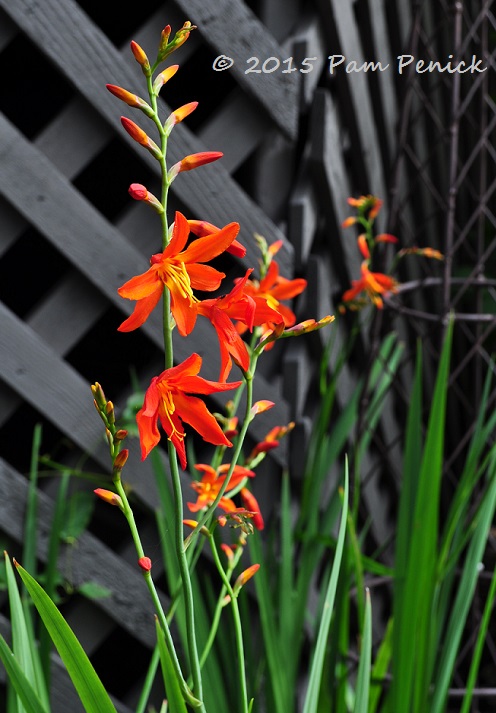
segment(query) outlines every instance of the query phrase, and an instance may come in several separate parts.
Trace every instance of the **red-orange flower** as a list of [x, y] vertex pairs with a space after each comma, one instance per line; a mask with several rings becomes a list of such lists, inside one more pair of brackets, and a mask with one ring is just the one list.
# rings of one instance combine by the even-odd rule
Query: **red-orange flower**
[[269, 431], [262, 442], [255, 445], [248, 458], [246, 463], [250, 464], [259, 454], [267, 452], [279, 446], [279, 441], [294, 428], [295, 424], [294, 422], [290, 422], [287, 426], [276, 426]]
[[246, 372], [249, 367], [250, 358], [245, 344], [232, 321], [233, 318], [252, 331], [253, 326], [263, 324], [269, 319], [281, 321], [279, 313], [271, 309], [265, 300], [256, 301], [244, 292], [249, 276], [253, 270], [249, 268], [243, 278], [237, 280], [235, 285], [231, 292], [218, 298], [204, 300], [196, 304], [197, 312], [210, 320], [217, 333], [219, 341], [221, 358], [221, 366], [219, 380], [224, 381], [227, 377], [232, 367], [232, 358]]
[[142, 459], [146, 458], [149, 453], [160, 442], [159, 422], [176, 449], [182, 468], [186, 468], [186, 457], [184, 441], [183, 421], [189, 424], [207, 441], [215, 445], [231, 446], [232, 444], [226, 437], [221, 428], [202, 400], [189, 394], [198, 394], [205, 395], [237, 388], [242, 382], [222, 383], [210, 381], [198, 376], [202, 362], [201, 356], [195, 353], [179, 365], [165, 370], [158, 376], [153, 378], [146, 392], [143, 406], [137, 414], [137, 421], [140, 439]]
[[212, 291], [218, 288], [225, 274], [204, 263], [224, 252], [234, 240], [239, 230], [238, 223], [231, 223], [215, 234], [195, 240], [184, 250], [190, 232], [186, 218], [181, 213], [176, 212], [174, 226], [170, 242], [163, 252], [152, 256], [150, 270], [132, 278], [119, 288], [118, 292], [122, 297], [138, 301], [131, 316], [122, 323], [118, 329], [125, 332], [134, 330], [144, 323], [161, 298], [165, 286], [169, 289], [171, 296], [171, 310], [180, 334], [185, 336], [191, 332], [195, 324], [197, 313], [194, 307], [197, 301], [192, 290]]
[[[230, 464], [224, 464], [215, 469], [211, 466], [206, 464], [198, 464], [194, 467], [203, 474], [201, 480], [192, 482], [191, 487], [199, 494], [196, 503], [187, 503], [188, 507], [192, 512], [196, 512], [209, 506], [216, 498], [226, 479], [226, 474], [230, 468]], [[235, 504], [229, 496], [229, 492], [241, 484], [246, 477], [254, 477], [255, 473], [242, 466], [236, 465], [229, 482], [227, 494], [220, 499], [218, 506], [226, 512], [233, 512], [237, 509]]]
[[352, 281], [352, 287], [343, 294], [343, 302], [352, 302], [363, 292], [372, 302], [377, 308], [382, 309], [383, 305], [382, 295], [386, 296], [387, 294], [396, 292], [398, 284], [392, 277], [378, 272], [371, 272], [368, 267], [367, 261], [364, 261], [361, 266], [361, 279]]
[[[260, 304], [260, 300], [265, 301], [269, 308], [278, 313], [282, 318], [285, 328], [294, 325], [296, 321], [296, 317], [292, 310], [286, 305], [282, 304], [281, 300], [291, 299], [300, 294], [305, 288], [307, 284], [306, 280], [301, 278], [290, 280], [279, 275], [279, 264], [273, 259], [269, 266], [266, 274], [260, 281], [254, 280], [248, 280], [244, 288], [244, 293], [249, 296], [253, 297], [258, 304]], [[281, 320], [269, 319], [262, 325], [264, 331], [273, 329]], [[238, 323], [237, 327], [240, 333], [246, 332], [247, 327]]]

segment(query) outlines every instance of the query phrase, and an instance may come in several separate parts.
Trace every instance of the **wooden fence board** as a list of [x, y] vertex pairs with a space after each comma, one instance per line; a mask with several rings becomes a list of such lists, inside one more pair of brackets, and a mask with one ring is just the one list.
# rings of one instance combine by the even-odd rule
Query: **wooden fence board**
[[[43, 34], [44, 41], [40, 47], [55, 64], [59, 70], [114, 128], [118, 126], [119, 104], [105, 89], [103, 82], [118, 84], [131, 90], [143, 84], [138, 79], [140, 71], [132, 57], [124, 64], [120, 55], [102, 32], [89, 19], [72, 0], [66, 0], [62, 6], [55, 0], [49, 0], [41, 6], [28, 0], [21, 0], [13, 5], [7, 0], [0, 0], [0, 5], [34, 42]], [[220, 226], [236, 219], [241, 225], [241, 238], [247, 246], [247, 256], [242, 262], [246, 266], [257, 264], [257, 256], [252, 237], [254, 231], [283, 240], [284, 245], [279, 254], [279, 261], [285, 274], [290, 275], [292, 271], [291, 247], [285, 237], [221, 166], [221, 162], [190, 173], [185, 181], [180, 176], [171, 189], [194, 215], [188, 217], [201, 216]], [[181, 124], [174, 128], [174, 139], [171, 143], [169, 157], [171, 164], [188, 154], [215, 147], [204, 147], [185, 125]], [[122, 130], [122, 138], [152, 170], [157, 171], [157, 162]], [[67, 33], [67, 27], [77, 27], [77, 33]], [[208, 170], [208, 181], [201, 175]]]
[[[202, 0], [176, 0], [176, 2], [199, 28], [206, 42], [217, 52], [231, 57], [234, 61], [231, 71], [236, 78], [240, 86], [247, 90], [260, 103], [275, 122], [278, 128], [291, 139], [296, 138], [298, 114], [298, 94], [299, 72], [285, 73], [278, 71], [271, 73], [259, 73], [247, 72], [252, 63], [246, 64], [250, 56], [257, 56], [260, 61], [259, 70], [267, 58], [276, 57], [282, 62], [285, 58], [284, 52], [267, 28], [241, 0], [217, 0], [216, 5], [206, 3]], [[241, 33], [238, 28], [244, 28]]]

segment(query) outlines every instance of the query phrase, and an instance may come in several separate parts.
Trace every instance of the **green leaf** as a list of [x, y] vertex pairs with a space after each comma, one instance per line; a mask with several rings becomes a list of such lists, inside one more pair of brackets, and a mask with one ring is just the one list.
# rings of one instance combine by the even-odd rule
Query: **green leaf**
[[370, 592], [367, 588], [365, 599], [365, 610], [364, 625], [362, 634], [361, 653], [357, 676], [356, 693], [354, 709], [354, 713], [368, 713], [368, 709], [370, 682], [371, 661], [372, 639], [372, 618]]
[[[415, 413], [409, 415], [408, 450], [412, 457], [412, 463], [405, 462], [405, 481], [400, 504], [401, 520], [398, 527], [397, 574], [395, 585], [393, 648], [393, 677], [391, 705], [393, 711], [401, 711], [405, 713], [424, 713], [427, 709], [430, 679], [434, 662], [433, 645], [437, 635], [436, 622], [433, 612], [437, 575], [440, 491], [442, 474], [447, 391], [453, 324], [450, 320], [446, 334], [438, 370], [421, 461], [415, 453], [420, 441], [419, 424], [419, 384], [420, 368], [417, 372], [417, 381], [411, 408]], [[405, 497], [409, 502], [405, 508]]]
[[48, 709], [43, 707], [30, 682], [22, 670], [13, 653], [1, 635], [0, 636], [0, 658], [5, 668], [9, 680], [12, 684], [23, 706], [26, 713], [48, 713]]
[[438, 665], [438, 673], [434, 682], [434, 693], [430, 711], [434, 713], [441, 713], [444, 709], [450, 681], [452, 677], [457, 655], [460, 645], [466, 620], [474, 594], [478, 579], [480, 562], [483, 556], [491, 523], [493, 519], [496, 505], [496, 461], [493, 457], [490, 485], [483, 499], [476, 517], [477, 525], [467, 551], [456, 597], [452, 605], [448, 627], [440, 654]]
[[179, 682], [176, 677], [168, 649], [167, 648], [163, 632], [156, 618], [156, 632], [162, 672], [166, 694], [168, 705], [168, 710], [172, 713], [187, 713], [187, 709], [181, 691]]
[[83, 649], [72, 630], [51, 600], [38, 583], [20, 565], [16, 564], [17, 569], [40, 615], [68, 672], [85, 709], [86, 713], [117, 713], [115, 708], [102, 683]]
[[12, 638], [14, 655], [22, 671], [45, 708], [49, 710], [49, 700], [39, 658], [29, 613], [25, 615], [27, 607], [23, 606], [8, 553], [4, 553], [12, 630]]
[[316, 713], [318, 704], [320, 687], [324, 663], [327, 639], [332, 616], [345, 538], [348, 512], [349, 484], [348, 462], [346, 458], [345, 469], [345, 480], [342, 512], [335, 555], [330, 575], [316, 644], [311, 667], [308, 687], [305, 698], [303, 713]]

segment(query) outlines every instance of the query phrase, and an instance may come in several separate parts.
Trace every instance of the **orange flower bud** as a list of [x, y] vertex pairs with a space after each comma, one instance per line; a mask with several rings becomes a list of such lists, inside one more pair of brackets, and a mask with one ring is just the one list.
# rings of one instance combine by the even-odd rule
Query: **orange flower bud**
[[[188, 220], [188, 224], [192, 233], [198, 237], [204, 237], [219, 232], [220, 229], [207, 221], [197, 220]], [[246, 254], [246, 249], [238, 240], [234, 240], [226, 251], [231, 254], [243, 258]]]
[[124, 449], [119, 452], [114, 461], [113, 466], [114, 471], [119, 470], [120, 472], [125, 465], [128, 459], [129, 455], [129, 449]]
[[169, 172], [169, 180], [172, 180], [178, 173], [194, 169], [200, 166], [210, 163], [219, 159], [223, 156], [223, 152], [201, 152], [189, 155], [185, 157], [179, 162], [173, 166], [171, 168]]
[[101, 386], [97, 381], [91, 388], [92, 392], [97, 405], [101, 408], [105, 408], [107, 401], [103, 390]]
[[[198, 524], [199, 523], [195, 520], [191, 519], [183, 519], [183, 524], [193, 530], [195, 529]], [[208, 537], [210, 534], [209, 529], [204, 526], [203, 525], [200, 529], [200, 533]]]
[[163, 30], [162, 29], [159, 47], [159, 52], [164, 51], [167, 46], [171, 32], [171, 27], [168, 23], [168, 26], [167, 24]]
[[356, 223], [356, 218], [352, 216], [349, 217], [343, 221], [342, 226], [344, 228], [350, 227], [352, 225]]
[[398, 238], [391, 234], [387, 233], [383, 233], [378, 235], [375, 237], [375, 242], [377, 242], [398, 243]]
[[126, 131], [135, 141], [149, 150], [155, 158], [160, 159], [162, 158], [162, 152], [155, 142], [153, 142], [143, 130], [139, 126], [129, 119], [125, 117], [121, 117], [121, 123]]
[[111, 505], [116, 506], [122, 509], [122, 500], [119, 495], [111, 491], [102, 488], [94, 489], [94, 493], [102, 500], [107, 503]]
[[128, 105], [132, 107], [141, 109], [149, 116], [153, 115], [153, 110], [145, 101], [136, 95], [116, 85], [107, 84], [106, 87], [108, 91]]
[[198, 102], [191, 102], [187, 104], [180, 107], [171, 113], [164, 125], [164, 129], [168, 134], [177, 123], [179, 123], [196, 109], [198, 105]]
[[252, 405], [251, 412], [252, 417], [259, 413], [261, 413], [270, 409], [275, 406], [274, 402], [267, 400], [259, 400]]
[[110, 424], [114, 424], [115, 422], [115, 415], [114, 406], [112, 402], [113, 401], [108, 401], [105, 408], [108, 420]]
[[365, 259], [370, 259], [370, 253], [367, 241], [365, 234], [361, 234], [358, 238], [357, 243], [358, 243], [358, 247], [362, 255]]
[[233, 592], [236, 597], [240, 590], [253, 576], [254, 576], [260, 567], [260, 564], [254, 564], [249, 567], [240, 574], [236, 580], [233, 588]]
[[170, 66], [157, 75], [154, 81], [153, 86], [154, 95], [158, 95], [163, 85], [169, 81], [175, 74], [179, 70], [179, 65], [175, 64]]
[[297, 336], [318, 330], [331, 324], [336, 317], [329, 315], [318, 321], [311, 319], [306, 320], [284, 331], [283, 335], [284, 337]]
[[177, 109], [172, 113], [175, 118], [175, 123], [179, 123], [181, 121], [194, 111], [198, 107], [198, 102], [194, 101], [186, 104], [182, 106]]
[[152, 566], [152, 562], [150, 558], [145, 556], [139, 559], [138, 562], [139, 567], [145, 572], [149, 572], [151, 570]]
[[132, 198], [136, 200], [145, 202], [155, 209], [157, 213], [162, 214], [164, 211], [163, 207], [160, 201], [141, 184], [134, 183], [129, 187], [128, 191]]
[[123, 440], [127, 437], [128, 433], [129, 432], [125, 429], [119, 429], [114, 435], [114, 440], [122, 441]]
[[232, 561], [234, 557], [234, 552], [232, 548], [228, 545], [225, 543], [221, 543], [221, 548], [225, 554], [229, 562], [233, 562]]
[[267, 252], [272, 256], [274, 256], [279, 251], [283, 244], [283, 240], [277, 240], [268, 247], [268, 251]]
[[143, 73], [147, 76], [149, 76], [151, 72], [150, 64], [146, 54], [139, 44], [132, 40], [130, 44], [133, 55], [138, 63], [142, 67]]

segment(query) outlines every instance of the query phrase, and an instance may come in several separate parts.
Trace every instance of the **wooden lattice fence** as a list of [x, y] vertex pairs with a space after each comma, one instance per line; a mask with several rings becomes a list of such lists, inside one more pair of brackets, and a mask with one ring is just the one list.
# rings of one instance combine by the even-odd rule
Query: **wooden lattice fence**
[[[305, 276], [310, 284], [306, 297], [295, 304], [299, 317], [319, 317], [335, 312], [342, 292], [359, 272], [360, 262], [354, 239], [344, 235], [340, 225], [349, 212], [346, 196], [372, 192], [385, 200], [379, 228], [405, 231], [407, 245], [419, 239], [406, 231], [419, 196], [411, 194], [413, 169], [390, 176], [405, 155], [406, 139], [397, 129], [410, 125], [416, 141], [426, 132], [406, 114], [407, 80], [395, 71], [395, 59], [429, 22], [418, 18], [422, 3], [393, 0], [324, 1], [274, 0], [246, 3], [241, 0], [153, 2], [129, 12], [116, 2], [98, 4], [71, 0], [0, 0], [0, 61], [4, 86], [0, 95], [0, 461], [0, 534], [13, 555], [21, 547], [32, 429], [38, 420], [44, 424], [44, 447], [70, 468], [87, 453], [91, 467], [105, 473], [109, 463], [88, 385], [98, 379], [116, 404], [123, 404], [132, 392], [131, 368], [143, 387], [162, 365], [160, 319], [152, 315], [139, 334], [119, 335], [114, 330], [131, 308], [115, 292], [126, 279], [147, 266], [149, 255], [158, 249], [155, 217], [127, 196], [128, 184], [140, 181], [153, 190], [158, 180], [155, 164], [120, 128], [118, 102], [105, 91], [107, 81], [131, 89], [140, 87], [141, 73], [127, 49], [130, 38], [154, 49], [162, 26], [180, 27], [186, 18], [199, 27], [176, 56], [182, 71], [166, 98], [172, 107], [199, 98], [200, 107], [190, 120], [175, 128], [170, 149], [171, 162], [204, 149], [224, 151], [224, 159], [173, 183], [172, 208], [221, 226], [235, 219], [241, 224], [241, 240], [248, 248], [246, 259], [227, 258], [221, 266], [230, 278], [258, 261], [253, 233], [284, 242], [278, 258], [283, 274]], [[121, 524], [110, 535], [97, 519], [95, 523], [77, 544], [77, 555], [60, 565], [74, 587], [91, 578], [112, 589], [113, 597], [92, 603], [76, 595], [65, 612], [97, 666], [131, 640], [136, 651], [148, 652], [154, 643], [150, 607]], [[315, 382], [326, 336], [322, 333], [268, 355], [254, 397], [272, 399], [277, 407], [254, 423], [250, 439], [259, 441], [271, 425], [296, 421], [291, 441], [271, 453], [266, 473], [288, 466], [295, 481], [300, 476], [315, 409]], [[372, 534], [378, 544], [386, 542], [391, 532], [391, 511], [399, 479], [398, 426], [392, 404], [386, 406], [379, 429], [384, 458], [364, 462], [364, 469], [373, 475], [362, 492], [368, 512], [373, 513]], [[156, 547], [156, 534], [151, 516], [157, 498], [150, 466], [131, 467], [140, 460], [134, 448], [128, 474], [151, 546]], [[177, 339], [174, 350], [180, 361], [192, 347], [204, 357], [206, 378], [217, 378], [217, 347], [208, 328], [200, 322], [187, 348]], [[124, 680], [107, 682], [121, 712], [132, 710], [144, 671], [140, 661]], [[41, 524], [38, 556], [45, 561], [55, 485], [49, 478], [40, 487]], [[329, 55], [342, 55], [360, 66], [367, 59], [391, 64], [390, 72], [329, 72]], [[80, 710], [63, 670], [54, 666], [54, 711]], [[356, 382], [356, 373], [347, 366], [339, 379], [338, 403], [344, 407]], [[358, 342], [363, 355], [372, 354], [381, 325], [369, 330], [364, 323]], [[246, 72], [252, 56], [281, 61], [278, 71]], [[257, 478], [257, 494], [270, 514], [273, 477]], [[305, 58], [313, 58], [311, 72], [281, 72], [290, 56], [298, 68]], [[219, 54], [234, 58], [232, 68], [214, 73], [212, 63]], [[400, 313], [397, 328], [410, 341], [411, 319]], [[8, 635], [7, 606], [0, 598], [0, 633]], [[338, 345], [347, 343], [348, 333], [344, 319], [336, 329]], [[452, 12], [443, 5], [433, 23]], [[486, 135], [494, 129], [490, 116]]]

